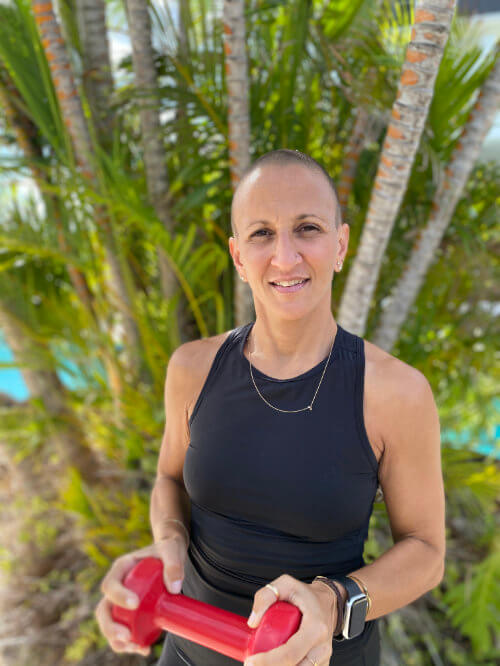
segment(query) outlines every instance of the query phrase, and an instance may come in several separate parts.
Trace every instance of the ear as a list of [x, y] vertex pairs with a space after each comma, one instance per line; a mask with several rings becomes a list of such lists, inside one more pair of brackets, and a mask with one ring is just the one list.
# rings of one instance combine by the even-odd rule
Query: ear
[[348, 248], [349, 236], [350, 229], [349, 224], [343, 223], [340, 228], [338, 234], [338, 238], [339, 248], [337, 256], [338, 260], [344, 261], [347, 253]]
[[237, 241], [235, 237], [231, 236], [229, 239], [229, 250], [235, 266], [241, 276], [244, 274], [244, 267], [240, 259], [240, 252]]

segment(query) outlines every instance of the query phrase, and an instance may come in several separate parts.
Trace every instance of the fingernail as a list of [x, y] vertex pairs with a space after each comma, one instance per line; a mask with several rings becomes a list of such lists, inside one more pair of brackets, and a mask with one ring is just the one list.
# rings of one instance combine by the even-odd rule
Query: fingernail
[[132, 596], [128, 596], [126, 599], [126, 603], [128, 608], [134, 609], [137, 608], [138, 604], [138, 600], [137, 597]]
[[130, 637], [129, 633], [126, 631], [122, 630], [118, 630], [117, 632], [116, 630], [116, 638], [123, 641], [128, 641]]
[[252, 612], [248, 620], [247, 624], [250, 626], [251, 626], [255, 623], [257, 616], [258, 615], [254, 612]]
[[177, 580], [170, 585], [170, 589], [171, 593], [176, 594], [178, 594], [181, 590], [182, 584], [182, 580]]

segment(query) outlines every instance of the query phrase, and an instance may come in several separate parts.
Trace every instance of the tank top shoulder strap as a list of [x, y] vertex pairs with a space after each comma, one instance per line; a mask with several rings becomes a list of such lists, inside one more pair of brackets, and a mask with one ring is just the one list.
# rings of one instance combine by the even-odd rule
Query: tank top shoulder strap
[[342, 339], [344, 348], [349, 348], [353, 355], [354, 361], [353, 367], [354, 385], [354, 410], [356, 425], [362, 448], [368, 459], [374, 471], [378, 473], [378, 462], [368, 437], [365, 425], [364, 414], [364, 408], [365, 360], [365, 350], [363, 338], [344, 329], [343, 330], [344, 334]]
[[222, 359], [228, 350], [238, 341], [245, 326], [241, 326], [230, 330], [228, 334], [217, 350], [204, 383], [193, 410], [189, 419], [189, 424], [190, 426], [206, 394], [214, 380], [221, 363]]

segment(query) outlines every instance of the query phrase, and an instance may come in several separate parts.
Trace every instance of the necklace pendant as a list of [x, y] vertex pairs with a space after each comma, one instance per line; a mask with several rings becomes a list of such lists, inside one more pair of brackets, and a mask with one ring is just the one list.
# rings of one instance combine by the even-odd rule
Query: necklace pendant
[[312, 406], [310, 405], [309, 404], [308, 408], [311, 412], [312, 410]]

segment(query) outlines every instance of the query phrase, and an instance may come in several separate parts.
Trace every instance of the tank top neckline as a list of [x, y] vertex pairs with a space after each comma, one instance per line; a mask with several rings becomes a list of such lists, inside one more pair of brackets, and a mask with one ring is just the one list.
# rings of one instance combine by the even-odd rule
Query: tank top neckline
[[[283, 379], [274, 378], [260, 371], [252, 363], [252, 372], [254, 376], [269, 381], [280, 383], [292, 382], [307, 379], [323, 371], [326, 359], [328, 358], [328, 353], [318, 364], [306, 371], [294, 377]], [[242, 334], [239, 343], [239, 354], [242, 360], [249, 366], [249, 362], [243, 352], [245, 344], [251, 329], [256, 321], [252, 321], [242, 327]], [[345, 332], [343, 328], [337, 322], [337, 332], [334, 341], [328, 366], [330, 366], [337, 354], [341, 338]]]

